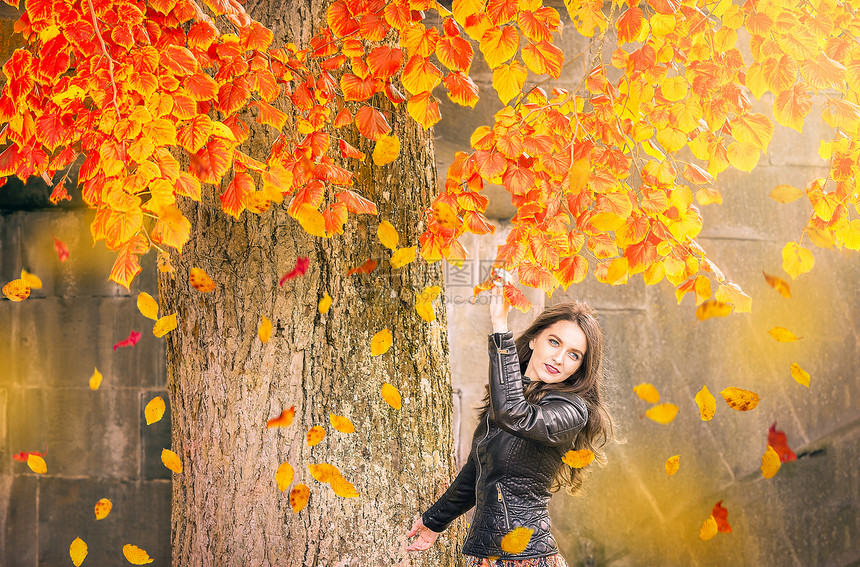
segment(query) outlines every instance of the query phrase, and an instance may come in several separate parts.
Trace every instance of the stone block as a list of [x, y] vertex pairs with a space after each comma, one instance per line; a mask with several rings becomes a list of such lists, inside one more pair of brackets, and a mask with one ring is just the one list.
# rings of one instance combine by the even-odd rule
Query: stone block
[[[153, 565], [167, 565], [171, 564], [170, 534], [171, 484], [163, 481], [130, 482], [96, 479], [49, 478], [42, 481], [39, 500], [38, 545], [40, 566], [65, 565], [69, 563], [69, 545], [78, 536], [88, 544], [88, 553], [85, 564], [100, 565], [128, 565], [121, 550], [125, 544], [135, 545], [145, 550], [154, 561]], [[94, 505], [102, 498], [110, 499], [113, 505], [110, 514], [102, 520], [95, 520]]]
[[[96, 368], [103, 374], [102, 389], [125, 387], [148, 387], [163, 388], [166, 382], [164, 364], [164, 342], [152, 335], [153, 321], [145, 318], [138, 311], [135, 298], [125, 297], [51, 298], [23, 302], [14, 306], [11, 323], [12, 357], [11, 374], [4, 374], [0, 380], [30, 387], [37, 386], [89, 388], [88, 381]], [[132, 330], [142, 333], [139, 341], [134, 347], [123, 347], [113, 350], [113, 345], [127, 338]]]
[[1, 474], [0, 479], [0, 563], [6, 567], [31, 567], [36, 564], [38, 548], [37, 540], [38, 528], [37, 504], [40, 479], [33, 475], [25, 476], [21, 475]]
[[[57, 388], [47, 389], [35, 388], [16, 388], [9, 391], [8, 444], [12, 451], [44, 451], [48, 445], [46, 477], [63, 476], [82, 476], [136, 479], [140, 477], [140, 396], [134, 389], [107, 389], [100, 390]], [[23, 463], [15, 469], [32, 475]]]
[[[171, 412], [170, 401], [166, 391], [159, 391], [149, 390], [140, 392], [140, 405], [141, 443], [142, 478], [146, 480], [165, 480], [169, 481], [173, 478], [171, 471], [165, 467], [161, 460], [162, 449], [171, 449]], [[163, 418], [157, 422], [147, 425], [144, 415], [144, 410], [147, 404], [157, 396], [159, 396], [164, 400], [166, 408]]]

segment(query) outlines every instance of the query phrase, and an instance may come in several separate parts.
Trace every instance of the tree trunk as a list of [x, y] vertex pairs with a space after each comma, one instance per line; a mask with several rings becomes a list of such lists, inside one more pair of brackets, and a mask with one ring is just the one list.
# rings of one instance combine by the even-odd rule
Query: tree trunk
[[[414, 310], [415, 295], [429, 285], [442, 285], [441, 265], [419, 260], [395, 271], [390, 268], [387, 251], [375, 236], [378, 222], [388, 219], [400, 233], [402, 247], [417, 244], [423, 214], [436, 190], [432, 135], [415, 126], [403, 106], [389, 109], [391, 126], [403, 143], [399, 160], [381, 169], [366, 161], [356, 173], [355, 190], [378, 204], [379, 217], [351, 215], [344, 235], [326, 239], [309, 236], [286, 211], [287, 200], [259, 216], [244, 212], [237, 222], [219, 210], [219, 188], [205, 187], [203, 202], [182, 204], [194, 230], [181, 255], [174, 255], [175, 277], [161, 274], [160, 291], [165, 313], [179, 312], [179, 327], [167, 336], [168, 390], [171, 398], [174, 450], [183, 459], [184, 471], [174, 476], [172, 528], [174, 565], [335, 566], [388, 566], [401, 562], [406, 532], [419, 512], [428, 506], [455, 474], [451, 420], [452, 411], [445, 310], [436, 300], [436, 322], [426, 323]], [[246, 5], [252, 17], [272, 27], [277, 41], [306, 45], [316, 23], [325, 15], [321, 4], [300, 2]], [[439, 539], [433, 550], [409, 556], [404, 565], [455, 565], [463, 533], [460, 525]], [[276, 469], [285, 460], [295, 468], [295, 483], [311, 487], [307, 508], [295, 514], [275, 481]], [[308, 463], [331, 463], [357, 488], [358, 498], [343, 498], [310, 476]], [[218, 285], [212, 293], [202, 293], [189, 286], [188, 273], [191, 267], [203, 268]], [[386, 354], [371, 357], [370, 338], [384, 327], [393, 331], [394, 344]], [[297, 415], [291, 427], [266, 429], [266, 421], [294, 404]], [[379, 395], [385, 381], [400, 389], [403, 408], [395, 411]], [[311, 258], [306, 275], [278, 284], [280, 276], [292, 269], [301, 255]], [[340, 433], [330, 426], [329, 414], [343, 415], [355, 422], [355, 434]], [[370, 258], [379, 258], [379, 267], [370, 274], [346, 276], [347, 271]], [[263, 344], [256, 333], [264, 315], [275, 324], [271, 340]], [[316, 424], [328, 433], [320, 444], [309, 448], [305, 433]], [[262, 134], [245, 150], [262, 159], [268, 142]], [[321, 316], [316, 305], [326, 292], [335, 300], [327, 314]], [[369, 156], [372, 143], [354, 140]]]

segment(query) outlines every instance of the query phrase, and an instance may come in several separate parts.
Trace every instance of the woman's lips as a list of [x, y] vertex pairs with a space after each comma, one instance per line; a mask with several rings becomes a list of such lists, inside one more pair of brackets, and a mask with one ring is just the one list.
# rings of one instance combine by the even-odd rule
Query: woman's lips
[[549, 373], [554, 374], [558, 374], [559, 372], [554, 366], [547, 364], [545, 364], [545, 367]]

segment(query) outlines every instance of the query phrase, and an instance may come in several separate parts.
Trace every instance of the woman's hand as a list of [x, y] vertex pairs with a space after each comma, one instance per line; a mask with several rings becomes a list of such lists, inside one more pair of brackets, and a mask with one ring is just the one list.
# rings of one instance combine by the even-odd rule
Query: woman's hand
[[411, 529], [407, 535], [407, 537], [419, 536], [413, 543], [406, 548], [407, 551], [422, 551], [430, 548], [435, 542], [439, 535], [439, 533], [435, 532], [424, 526], [421, 517], [415, 520]]
[[503, 333], [508, 331], [507, 321], [507, 317], [510, 307], [510, 305], [504, 297], [501, 286], [495, 285], [491, 288], [490, 315], [492, 325], [494, 333]]

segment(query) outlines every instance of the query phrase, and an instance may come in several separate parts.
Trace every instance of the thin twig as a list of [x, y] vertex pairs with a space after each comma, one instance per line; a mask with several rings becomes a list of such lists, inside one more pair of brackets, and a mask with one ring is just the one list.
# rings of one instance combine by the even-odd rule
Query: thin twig
[[109, 72], [111, 83], [113, 90], [113, 98], [112, 102], [117, 114], [117, 118], [118, 120], [121, 116], [117, 101], [117, 90], [115, 82], [113, 60], [107, 49], [101, 34], [96, 14], [91, 0], [87, 0], [92, 20], [96, 33], [96, 35], [102, 48], [103, 53], [107, 57], [109, 66]]

